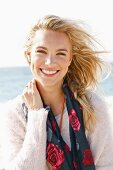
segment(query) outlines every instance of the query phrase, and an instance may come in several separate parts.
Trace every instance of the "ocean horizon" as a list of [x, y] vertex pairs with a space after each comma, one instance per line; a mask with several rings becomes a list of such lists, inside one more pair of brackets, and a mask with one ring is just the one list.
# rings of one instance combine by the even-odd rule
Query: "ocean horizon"
[[[18, 67], [4, 67], [0, 68], [0, 103], [3, 102], [5, 102], [21, 94], [26, 85], [33, 77], [31, 72], [28, 66], [20, 66]], [[99, 91], [104, 94], [104, 96], [108, 97], [109, 96], [113, 96], [113, 73], [108, 76], [110, 77], [108, 77], [99, 84]], [[113, 63], [112, 64], [113, 66]]]

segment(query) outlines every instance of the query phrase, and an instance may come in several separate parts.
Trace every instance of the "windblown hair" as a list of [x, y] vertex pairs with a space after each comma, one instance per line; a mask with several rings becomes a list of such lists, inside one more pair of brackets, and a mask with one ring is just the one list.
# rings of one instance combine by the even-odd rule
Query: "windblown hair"
[[98, 83], [97, 75], [97, 71], [102, 69], [103, 62], [101, 60], [98, 56], [99, 52], [95, 50], [93, 37], [84, 30], [82, 28], [79, 24], [76, 23], [72, 20], [65, 19], [57, 16], [52, 15], [48, 15], [38, 21], [36, 25], [34, 25], [29, 34], [27, 41], [25, 45], [25, 51], [30, 51], [32, 47], [33, 39], [37, 30], [42, 29], [47, 30], [51, 30], [65, 33], [68, 37], [71, 43], [72, 47], [72, 60], [65, 78], [69, 86], [72, 90], [73, 92], [77, 92], [77, 96], [76, 97], [82, 106], [83, 108], [83, 113], [85, 126], [87, 129], [91, 129], [91, 126], [95, 124], [96, 120], [96, 116], [95, 115], [94, 110], [86, 94], [86, 90], [90, 87], [91, 87], [95, 88]]

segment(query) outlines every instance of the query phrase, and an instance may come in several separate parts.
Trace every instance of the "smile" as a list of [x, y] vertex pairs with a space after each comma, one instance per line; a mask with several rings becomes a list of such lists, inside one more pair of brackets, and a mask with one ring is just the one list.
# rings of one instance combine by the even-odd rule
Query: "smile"
[[50, 75], [54, 75], [60, 71], [58, 70], [52, 70], [40, 69], [43, 74]]

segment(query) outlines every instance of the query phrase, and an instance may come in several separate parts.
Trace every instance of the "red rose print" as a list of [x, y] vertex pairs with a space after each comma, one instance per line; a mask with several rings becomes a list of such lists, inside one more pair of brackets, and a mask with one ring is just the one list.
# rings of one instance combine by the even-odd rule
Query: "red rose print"
[[72, 127], [75, 131], [79, 131], [80, 129], [80, 123], [76, 114], [75, 110], [73, 109], [71, 109], [69, 115], [69, 120]]
[[53, 120], [51, 120], [51, 124], [54, 131], [56, 130], [56, 122]]
[[73, 114], [71, 115], [75, 114], [76, 116], [76, 111], [73, 109], [70, 110], [70, 114]]
[[70, 152], [70, 149], [68, 145], [66, 143], [64, 147], [65, 149], [65, 150], [67, 153]]
[[47, 160], [51, 165], [53, 169], [54, 170], [59, 170], [59, 169], [61, 165], [64, 161], [64, 153], [59, 147], [54, 145], [55, 144], [49, 143], [47, 149]]
[[74, 166], [75, 170], [77, 169], [77, 162], [75, 161], [73, 161]]
[[85, 166], [93, 165], [94, 163], [94, 162], [91, 151], [90, 149], [86, 149], [84, 152], [84, 156], [83, 161], [82, 161]]

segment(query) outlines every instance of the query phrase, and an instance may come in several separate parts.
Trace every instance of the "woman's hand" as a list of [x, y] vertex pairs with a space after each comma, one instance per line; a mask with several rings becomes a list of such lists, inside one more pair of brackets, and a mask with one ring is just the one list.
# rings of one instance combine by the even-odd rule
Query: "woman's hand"
[[31, 80], [27, 85], [24, 90], [23, 93], [22, 97], [24, 101], [28, 108], [29, 109], [38, 109], [43, 108], [43, 104], [41, 98], [41, 97], [38, 90], [36, 86], [36, 81], [35, 80]]

